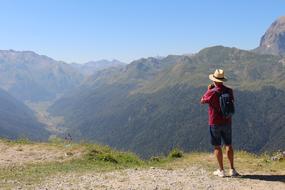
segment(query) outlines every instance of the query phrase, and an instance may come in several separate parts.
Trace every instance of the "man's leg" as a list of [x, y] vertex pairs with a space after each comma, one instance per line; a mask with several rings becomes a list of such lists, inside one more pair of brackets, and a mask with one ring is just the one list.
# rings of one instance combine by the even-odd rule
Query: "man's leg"
[[234, 169], [234, 153], [232, 145], [232, 129], [231, 125], [226, 125], [222, 127], [222, 131], [221, 135], [226, 147], [226, 151], [227, 157], [229, 161], [230, 165], [230, 169]]
[[221, 146], [221, 130], [220, 126], [213, 125], [211, 126], [210, 127], [211, 143], [214, 147], [214, 154], [218, 162], [220, 170], [224, 170], [223, 165], [223, 155], [222, 150], [220, 146]]
[[229, 160], [231, 170], [232, 169], [234, 169], [234, 152], [232, 146], [233, 145], [226, 145], [226, 152], [228, 160]]
[[214, 153], [218, 162], [220, 169], [220, 170], [224, 170], [223, 165], [223, 155], [222, 150], [220, 146], [215, 146], [214, 151]]

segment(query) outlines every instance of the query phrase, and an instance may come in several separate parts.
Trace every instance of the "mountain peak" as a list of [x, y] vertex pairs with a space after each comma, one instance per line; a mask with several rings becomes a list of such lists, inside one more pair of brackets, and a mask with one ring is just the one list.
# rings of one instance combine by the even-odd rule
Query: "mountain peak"
[[33, 51], [25, 50], [21, 51], [10, 49], [8, 50], [0, 50], [0, 59], [7, 61], [5, 62], [16, 63], [22, 63], [25, 61], [29, 62], [30, 63], [37, 63], [45, 61], [48, 62], [56, 62], [55, 60], [47, 56], [43, 55], [41, 55]]
[[6, 53], [4, 54], [11, 54], [12, 53], [17, 54], [29, 54], [38, 55], [38, 54], [32, 51], [24, 50], [25, 51], [20, 51], [12, 49], [8, 49], [10, 50], [0, 50], [1, 55], [2, 54]]
[[285, 23], [285, 16], [280, 16], [276, 21]]
[[284, 55], [285, 55], [285, 16], [282, 16], [277, 19], [277, 20], [273, 22], [264, 35], [262, 36], [259, 47], [255, 49], [256, 52], [264, 54]]

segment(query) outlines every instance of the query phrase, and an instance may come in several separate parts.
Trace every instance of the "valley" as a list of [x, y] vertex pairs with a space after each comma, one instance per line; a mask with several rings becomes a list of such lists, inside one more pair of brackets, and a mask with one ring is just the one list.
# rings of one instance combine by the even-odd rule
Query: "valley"
[[46, 110], [54, 103], [51, 101], [47, 101], [45, 102], [27, 102], [25, 103], [29, 108], [33, 110], [39, 122], [45, 125], [46, 129], [54, 135], [60, 135], [64, 134], [65, 130], [63, 127], [64, 122], [64, 118], [59, 116], [51, 116], [49, 112]]

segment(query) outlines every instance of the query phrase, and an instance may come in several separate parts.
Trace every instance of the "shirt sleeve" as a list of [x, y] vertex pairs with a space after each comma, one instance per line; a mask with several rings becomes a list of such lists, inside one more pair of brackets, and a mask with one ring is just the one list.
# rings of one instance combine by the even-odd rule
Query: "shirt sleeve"
[[201, 103], [204, 104], [205, 104], [210, 102], [212, 97], [213, 97], [214, 91], [212, 90], [207, 90], [203, 96], [202, 95]]

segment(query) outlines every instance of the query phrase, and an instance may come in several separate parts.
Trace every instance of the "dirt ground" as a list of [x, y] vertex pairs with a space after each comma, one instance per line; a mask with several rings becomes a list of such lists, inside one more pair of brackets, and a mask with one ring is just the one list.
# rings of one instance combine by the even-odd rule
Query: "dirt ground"
[[67, 144], [64, 152], [62, 147], [61, 148], [54, 146], [48, 146], [44, 144], [11, 144], [5, 143], [0, 141], [0, 168], [3, 167], [14, 165], [20, 165], [32, 163], [37, 163], [53, 161], [65, 161], [69, 159], [75, 158], [80, 156], [82, 153], [81, 151], [75, 150], [71, 147], [69, 148]]
[[216, 177], [202, 168], [200, 167], [188, 167], [188, 168], [173, 170], [167, 170], [155, 168], [145, 169], [141, 170], [131, 169], [120, 171], [100, 173], [72, 174], [50, 178], [40, 185], [34, 188], [39, 190], [46, 189], [97, 189], [110, 189], [131, 190], [135, 189], [144, 190], [157, 190], [159, 189], [164, 190], [168, 189], [189, 190], [203, 189], [212, 190], [277, 190], [285, 189], [285, 175], [275, 176], [259, 174], [246, 174], [242, 177], [238, 178], [232, 178], [228, 177], [222, 178]]

